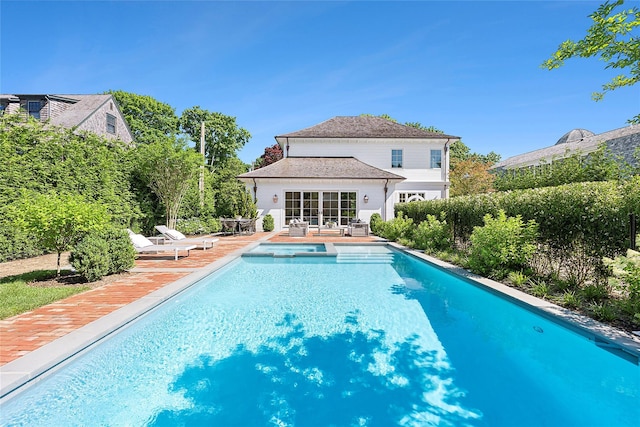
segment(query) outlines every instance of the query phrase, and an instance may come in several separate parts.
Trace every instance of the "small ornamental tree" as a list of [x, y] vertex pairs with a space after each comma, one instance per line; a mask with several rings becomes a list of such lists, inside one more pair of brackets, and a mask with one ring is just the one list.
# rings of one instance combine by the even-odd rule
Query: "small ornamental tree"
[[493, 191], [493, 181], [496, 176], [488, 172], [490, 164], [481, 162], [474, 159], [466, 159], [458, 162], [456, 168], [450, 172], [451, 189], [450, 192], [452, 197], [456, 196], [474, 194], [487, 193]]
[[17, 226], [35, 236], [38, 244], [42, 249], [57, 253], [57, 274], [60, 275], [60, 265], [61, 253], [68, 250], [86, 234], [91, 231], [99, 231], [106, 228], [110, 218], [104, 205], [96, 203], [88, 202], [80, 195], [58, 195], [54, 193], [42, 194], [24, 194], [24, 195], [12, 205], [12, 214]]
[[184, 197], [188, 190], [192, 179], [198, 171], [202, 161], [201, 155], [180, 143], [170, 139], [165, 139], [138, 147], [139, 165], [143, 178], [165, 208], [166, 221], [169, 228], [175, 229], [178, 213]]

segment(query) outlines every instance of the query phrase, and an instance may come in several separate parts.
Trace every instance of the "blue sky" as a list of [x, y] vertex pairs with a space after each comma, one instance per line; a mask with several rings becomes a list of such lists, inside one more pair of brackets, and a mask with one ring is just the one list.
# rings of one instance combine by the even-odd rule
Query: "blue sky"
[[570, 129], [583, 128], [598, 133], [626, 126], [626, 120], [640, 112], [640, 87], [623, 88], [608, 94], [603, 101], [593, 102], [590, 95], [616, 74], [595, 58], [570, 60], [561, 69], [550, 71], [538, 67], [565, 39], [581, 39], [592, 22], [587, 16], [598, 8], [600, 1], [415, 1], [345, 2], [341, 1], [235, 2], [201, 1], [0, 1], [0, 92], [6, 94], [45, 93], [49, 94], [100, 93], [110, 89], [148, 95], [175, 108], [177, 113], [195, 105], [236, 117], [238, 124], [252, 134], [251, 140], [239, 154], [242, 160], [249, 163], [275, 142], [273, 136], [299, 130], [340, 115], [387, 114], [401, 122], [419, 122], [457, 136], [476, 153], [496, 152], [503, 158], [551, 145]]

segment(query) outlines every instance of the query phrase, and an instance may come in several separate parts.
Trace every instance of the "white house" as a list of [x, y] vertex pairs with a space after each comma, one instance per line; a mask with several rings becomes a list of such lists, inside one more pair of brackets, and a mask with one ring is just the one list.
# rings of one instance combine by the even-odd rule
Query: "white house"
[[323, 224], [330, 221], [345, 226], [352, 220], [359, 219], [368, 222], [373, 213], [378, 213], [385, 219], [392, 219], [394, 203], [416, 200], [448, 198], [448, 186], [449, 146], [460, 137], [427, 131], [399, 124], [379, 117], [336, 117], [309, 128], [274, 137], [284, 151], [284, 158], [275, 163], [239, 176], [253, 196], [261, 215], [271, 214], [274, 218], [276, 230], [285, 228], [291, 219], [298, 218], [308, 221], [312, 225]]

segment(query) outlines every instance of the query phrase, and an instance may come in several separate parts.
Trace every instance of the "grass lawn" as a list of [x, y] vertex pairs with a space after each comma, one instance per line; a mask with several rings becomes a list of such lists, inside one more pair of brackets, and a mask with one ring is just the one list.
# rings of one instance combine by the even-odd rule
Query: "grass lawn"
[[29, 282], [40, 282], [55, 278], [56, 272], [53, 270], [41, 270], [8, 277], [0, 279], [0, 319], [4, 319], [39, 307], [87, 290], [91, 287], [84, 285], [40, 286], [36, 284], [29, 285]]

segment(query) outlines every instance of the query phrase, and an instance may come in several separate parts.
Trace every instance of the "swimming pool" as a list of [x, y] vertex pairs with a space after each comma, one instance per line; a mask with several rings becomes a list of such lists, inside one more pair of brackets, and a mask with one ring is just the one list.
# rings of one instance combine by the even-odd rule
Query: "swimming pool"
[[[338, 257], [240, 258], [174, 298], [55, 373], [2, 404], [2, 425], [129, 425], [314, 426], [337, 425], [374, 426], [472, 425], [479, 426], [547, 425], [554, 426], [632, 426], [640, 417], [640, 367], [599, 347], [585, 337], [416, 258], [381, 246], [336, 246]], [[367, 262], [357, 263], [358, 251]]]
[[315, 243], [298, 244], [276, 243], [261, 243], [248, 251], [245, 255], [269, 255], [276, 256], [301, 255], [321, 253], [326, 254], [327, 251], [324, 243], [320, 243], [314, 244]]

